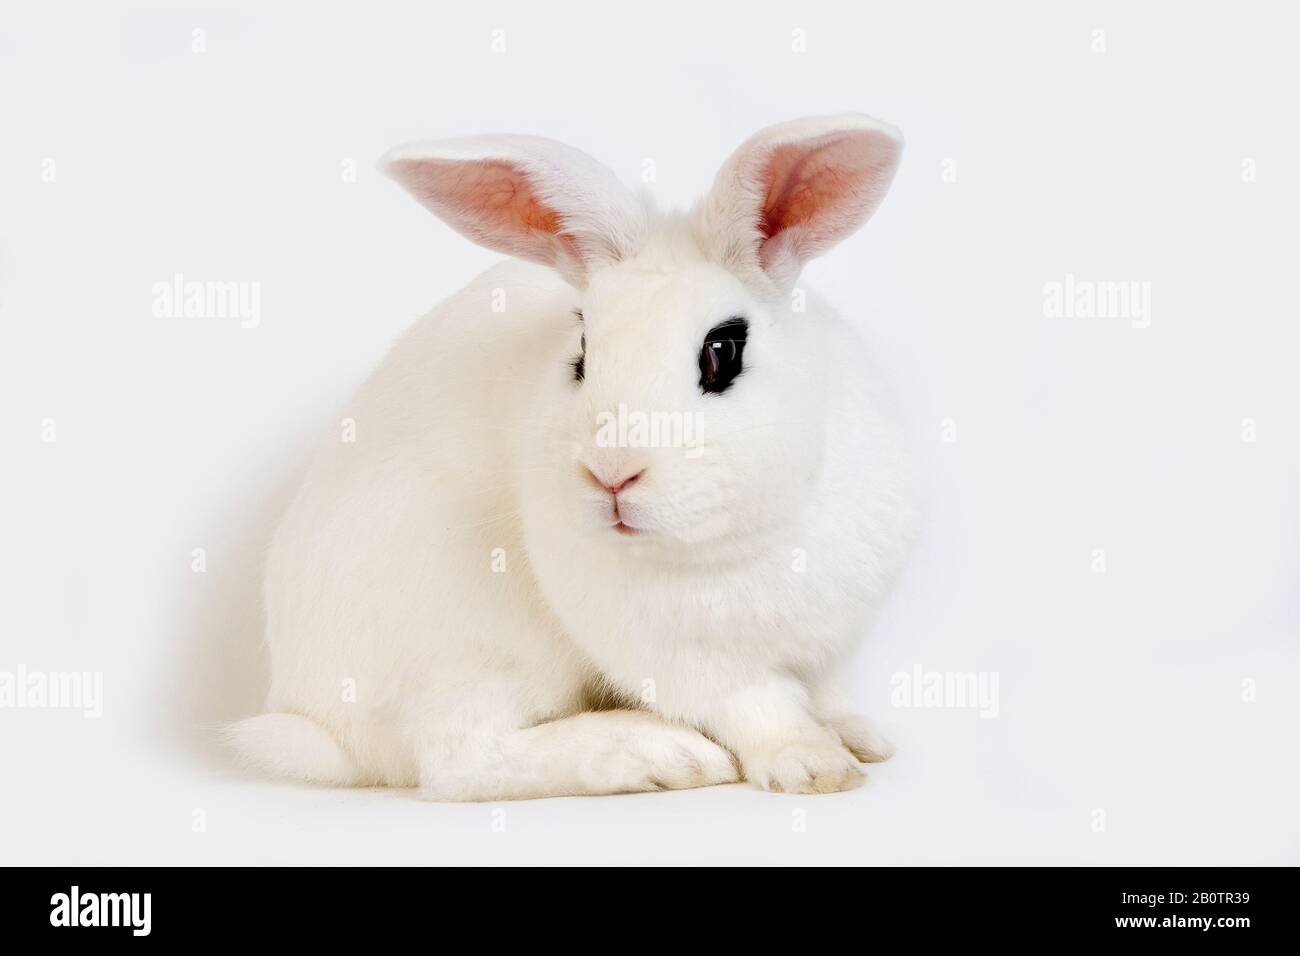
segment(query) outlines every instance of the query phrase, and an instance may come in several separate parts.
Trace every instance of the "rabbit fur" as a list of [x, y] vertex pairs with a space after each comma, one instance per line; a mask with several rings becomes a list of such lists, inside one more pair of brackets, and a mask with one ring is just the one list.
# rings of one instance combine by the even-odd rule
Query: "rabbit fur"
[[[688, 212], [659, 212], [593, 158], [537, 136], [493, 136], [410, 144], [389, 152], [381, 167], [425, 206], [466, 237], [510, 256], [439, 305], [404, 334], [347, 408], [355, 440], [326, 440], [272, 539], [264, 575], [271, 682], [266, 713], [228, 727], [229, 743], [261, 772], [320, 784], [413, 786], [433, 801], [493, 800], [683, 788], [747, 780], [766, 790], [807, 793], [846, 790], [863, 781], [861, 763], [887, 758], [891, 747], [850, 705], [841, 682], [845, 664], [884, 601], [906, 551], [911, 520], [904, 439], [883, 386], [854, 330], [798, 281], [801, 267], [862, 226], [884, 196], [902, 151], [898, 131], [870, 117], [852, 114], [798, 120], [762, 130], [731, 155], [703, 200]], [[704, 392], [704, 339], [722, 323], [744, 322], [743, 367], [724, 391]], [[611, 417], [656, 414], [694, 426], [688, 441], [609, 440]]]

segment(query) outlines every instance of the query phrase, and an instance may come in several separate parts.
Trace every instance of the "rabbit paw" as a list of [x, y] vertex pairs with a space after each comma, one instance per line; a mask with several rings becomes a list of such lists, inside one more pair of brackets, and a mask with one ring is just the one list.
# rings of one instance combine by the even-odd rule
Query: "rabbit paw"
[[746, 779], [763, 789], [774, 792], [795, 793], [831, 793], [855, 788], [865, 783], [865, 777], [854, 756], [842, 746], [817, 740], [779, 744], [753, 755], [743, 763]]
[[838, 735], [844, 746], [859, 760], [865, 763], [878, 763], [889, 759], [895, 752], [895, 746], [876, 731], [874, 727], [865, 717], [850, 714], [828, 720], [828, 722]]
[[594, 792], [623, 793], [694, 788], [738, 782], [739, 774], [731, 753], [692, 729], [664, 726], [630, 737], [605, 753], [596, 755], [587, 770], [588, 784]]

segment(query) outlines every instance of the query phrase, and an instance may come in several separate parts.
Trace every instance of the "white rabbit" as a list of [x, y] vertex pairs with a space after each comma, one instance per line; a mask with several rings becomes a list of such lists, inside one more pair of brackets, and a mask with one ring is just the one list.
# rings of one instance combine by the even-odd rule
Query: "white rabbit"
[[897, 165], [902, 143], [894, 128], [864, 116], [842, 115], [779, 124], [752, 137], [723, 165], [709, 194], [691, 213], [658, 213], [588, 155], [545, 138], [498, 136], [406, 145], [385, 156], [384, 170], [457, 231], [488, 247], [520, 258], [493, 267], [408, 330], [348, 408], [356, 440], [327, 442], [273, 538], [265, 581], [272, 679], [267, 714], [235, 723], [228, 736], [245, 759], [271, 773], [327, 784], [417, 786], [431, 800], [488, 800], [694, 787], [745, 779], [773, 791], [822, 792], [849, 789], [863, 780], [859, 762], [887, 758], [890, 746], [848, 708], [835, 677], [881, 604], [906, 549], [910, 513], [902, 436], [856, 334], [795, 283], [803, 265], [861, 227], [882, 199]]

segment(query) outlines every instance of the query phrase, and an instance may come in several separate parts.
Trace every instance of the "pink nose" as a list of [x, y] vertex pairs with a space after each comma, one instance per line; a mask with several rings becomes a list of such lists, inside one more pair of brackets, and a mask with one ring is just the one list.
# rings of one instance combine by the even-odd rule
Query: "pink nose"
[[645, 472], [644, 468], [625, 478], [619, 479], [614, 483], [608, 482], [598, 476], [588, 468], [588, 473], [593, 481], [610, 493], [616, 495], [637, 481]]

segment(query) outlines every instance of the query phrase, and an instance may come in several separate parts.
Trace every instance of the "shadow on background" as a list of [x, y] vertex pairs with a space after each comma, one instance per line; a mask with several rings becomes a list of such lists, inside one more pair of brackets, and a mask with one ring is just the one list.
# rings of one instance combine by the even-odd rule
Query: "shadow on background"
[[263, 712], [269, 677], [264, 641], [265, 613], [262, 584], [265, 557], [274, 528], [290, 504], [310, 457], [305, 453], [282, 457], [268, 467], [243, 472], [243, 481], [224, 497], [219, 507], [195, 525], [204, 530], [200, 544], [186, 543], [185, 554], [198, 545], [206, 548], [206, 571], [198, 575], [187, 565], [176, 580], [167, 579], [165, 593], [173, 602], [168, 618], [173, 624], [172, 655], [168, 658], [159, 699], [165, 703], [160, 725], [166, 729], [164, 744], [182, 756], [204, 763], [212, 769], [231, 770], [235, 767], [218, 741], [217, 731], [223, 723]]

